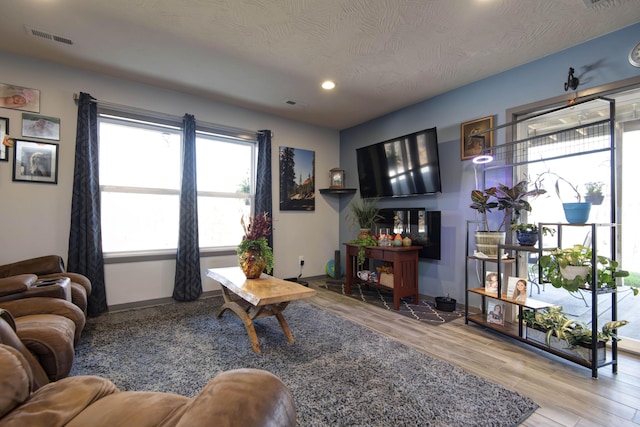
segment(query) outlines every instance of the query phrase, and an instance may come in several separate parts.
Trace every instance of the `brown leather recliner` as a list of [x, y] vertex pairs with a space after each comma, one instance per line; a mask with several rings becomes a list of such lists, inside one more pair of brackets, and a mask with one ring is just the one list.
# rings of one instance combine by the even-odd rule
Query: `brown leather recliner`
[[72, 368], [75, 355], [75, 345], [81, 334], [76, 333], [78, 327], [81, 332], [85, 322], [85, 317], [79, 308], [69, 301], [57, 298], [36, 297], [12, 301], [0, 302], [0, 311], [7, 311], [11, 313], [14, 320], [16, 334], [22, 342], [36, 358], [45, 371], [49, 379], [54, 381], [68, 376]]
[[71, 300], [75, 304], [87, 315], [87, 299], [91, 292], [91, 282], [87, 277], [81, 274], [65, 271], [64, 262], [61, 256], [55, 255], [48, 255], [19, 261], [4, 265], [0, 265], [0, 278], [28, 274], [36, 275], [39, 281], [50, 279], [65, 277], [70, 279]]
[[280, 379], [267, 371], [255, 369], [241, 369], [224, 372], [215, 377], [193, 398], [168, 393], [135, 391], [119, 391], [111, 381], [97, 376], [78, 376], [65, 378], [48, 384], [39, 384], [35, 378], [42, 375], [42, 371], [13, 333], [12, 340], [4, 335], [10, 335], [11, 328], [5, 320], [0, 319], [0, 373], [0, 425], [18, 427], [48, 427], [67, 426], [72, 427], [129, 425], [139, 427], [201, 427], [214, 425], [219, 426], [296, 426], [295, 404], [290, 392]]

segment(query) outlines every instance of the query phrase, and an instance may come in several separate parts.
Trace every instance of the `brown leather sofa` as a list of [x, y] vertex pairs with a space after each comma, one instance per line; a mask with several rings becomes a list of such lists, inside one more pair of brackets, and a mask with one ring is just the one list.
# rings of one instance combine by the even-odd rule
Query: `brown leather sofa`
[[[2, 265], [0, 265], [0, 278], [7, 278], [13, 276], [28, 274], [37, 276], [40, 286], [45, 282], [58, 279], [67, 277], [70, 281], [69, 288], [70, 286], [71, 301], [79, 307], [86, 316], [87, 310], [87, 299], [91, 292], [91, 282], [87, 277], [81, 274], [65, 271], [64, 262], [61, 256], [55, 255], [47, 255]], [[12, 298], [17, 299], [17, 294]]]
[[296, 425], [296, 414], [294, 401], [289, 391], [279, 378], [267, 371], [254, 369], [241, 369], [224, 372], [214, 378], [193, 398], [168, 393], [137, 391], [121, 391], [109, 380], [96, 376], [78, 376], [65, 378], [48, 384], [41, 368], [14, 334], [10, 322], [0, 318], [0, 373], [0, 426], [27, 427], [47, 427], [68, 426], [72, 427], [131, 426], [141, 427], [160, 426], [164, 427], [237, 426], [268, 426], [287, 427]]

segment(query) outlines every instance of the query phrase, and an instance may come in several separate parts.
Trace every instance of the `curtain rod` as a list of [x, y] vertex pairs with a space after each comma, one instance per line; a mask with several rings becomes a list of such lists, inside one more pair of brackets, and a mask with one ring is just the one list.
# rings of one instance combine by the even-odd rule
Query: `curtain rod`
[[[181, 122], [183, 118], [167, 114], [135, 107], [112, 103], [107, 101], [103, 101], [93, 98], [93, 102], [102, 106], [116, 110], [142, 115], [173, 122]], [[206, 122], [201, 122], [205, 128], [209, 128], [223, 131], [227, 131], [231, 133], [250, 133], [258, 135], [262, 135], [263, 131], [258, 131], [238, 128]], [[73, 93], [73, 100], [77, 103], [80, 97], [78, 93]], [[271, 132], [271, 136], [273, 137], [273, 132]]]

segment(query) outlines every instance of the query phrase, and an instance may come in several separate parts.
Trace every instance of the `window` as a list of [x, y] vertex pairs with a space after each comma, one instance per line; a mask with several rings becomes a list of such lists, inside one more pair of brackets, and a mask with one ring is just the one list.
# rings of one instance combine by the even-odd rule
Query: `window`
[[[105, 253], [173, 251], [177, 246], [179, 226], [179, 202], [181, 175], [181, 154], [182, 134], [181, 123], [162, 123], [117, 115], [101, 113], [99, 117], [101, 205], [103, 248]], [[242, 237], [240, 218], [250, 212], [253, 198], [255, 163], [255, 141], [225, 136], [209, 131], [198, 131], [196, 139], [199, 237], [200, 248], [224, 248], [235, 247]]]

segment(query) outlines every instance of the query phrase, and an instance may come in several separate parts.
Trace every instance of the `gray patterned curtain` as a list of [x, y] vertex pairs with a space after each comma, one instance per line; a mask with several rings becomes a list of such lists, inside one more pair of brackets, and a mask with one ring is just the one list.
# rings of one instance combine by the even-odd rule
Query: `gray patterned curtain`
[[173, 298], [178, 301], [194, 301], [202, 294], [198, 230], [197, 188], [196, 177], [196, 123], [193, 115], [185, 114], [183, 121], [183, 172], [181, 186], [180, 201], [179, 238], [176, 259], [176, 266]]
[[[267, 212], [270, 218], [273, 218], [272, 211], [272, 182], [271, 151], [271, 138], [272, 132], [269, 130], [260, 130], [258, 133], [258, 149], [256, 190], [254, 211], [254, 215], [263, 212]], [[267, 237], [269, 246], [273, 248], [273, 233]]]
[[89, 315], [96, 315], [108, 310], [104, 274], [104, 262], [102, 249], [100, 192], [99, 187], [99, 149], [97, 125], [97, 106], [94, 99], [88, 93], [80, 93], [78, 107], [76, 145], [70, 231], [69, 237], [67, 270], [85, 275], [91, 280], [92, 290], [88, 298], [87, 311]]

